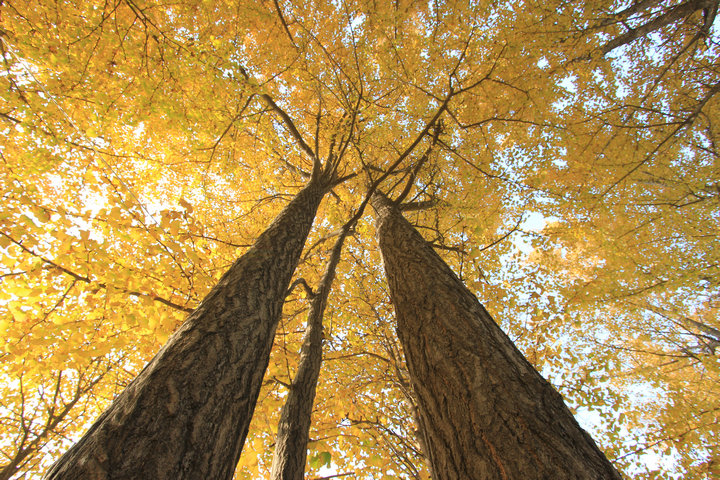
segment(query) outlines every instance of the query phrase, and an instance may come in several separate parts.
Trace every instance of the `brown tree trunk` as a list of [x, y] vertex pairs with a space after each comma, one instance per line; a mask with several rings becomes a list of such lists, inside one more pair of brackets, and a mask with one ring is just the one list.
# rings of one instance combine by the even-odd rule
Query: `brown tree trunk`
[[309, 431], [317, 384], [322, 364], [323, 316], [345, 239], [351, 227], [347, 224], [343, 229], [332, 250], [326, 270], [317, 291], [312, 297], [310, 310], [307, 321], [307, 329], [302, 345], [298, 370], [292, 383], [286, 400], [281, 410], [276, 443], [270, 474], [271, 480], [303, 480], [306, 462]]
[[145, 368], [98, 419], [85, 435], [56, 462], [46, 475], [47, 479], [57, 480], [172, 479], [231, 479], [238, 461], [259, 392], [287, 289], [315, 215], [328, 183], [315, 177], [287, 206], [244, 256], [238, 259], [196, 309]]
[[386, 197], [377, 194], [372, 198], [376, 213], [378, 235], [391, 295], [397, 318], [397, 332], [404, 350], [411, 379], [418, 403], [427, 456], [436, 480], [466, 479], [621, 479], [619, 475], [590, 437], [577, 423], [559, 395], [536, 371], [501, 330], [476, 298]]

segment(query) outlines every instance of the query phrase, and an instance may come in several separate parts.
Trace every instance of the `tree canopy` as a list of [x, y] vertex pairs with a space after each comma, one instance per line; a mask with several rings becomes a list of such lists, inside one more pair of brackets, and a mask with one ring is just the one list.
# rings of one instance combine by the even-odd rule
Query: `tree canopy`
[[[407, 202], [406, 215], [486, 307], [534, 366], [557, 388], [618, 470], [637, 478], [707, 478], [718, 471], [720, 304], [720, 177], [718, 139], [720, 72], [716, 0], [559, 1], [246, 1], [240, 0], [39, 2], [0, 0], [0, 156], [2, 204], [0, 211], [0, 383], [0, 479], [29, 478], [45, 470], [134, 377], [221, 276], [310, 177], [314, 157], [336, 163], [345, 180], [322, 203], [289, 294], [236, 478], [268, 476], [280, 409], [296, 371], [312, 289], [318, 285], [339, 231], [358, 209], [373, 182]], [[325, 314], [325, 347], [309, 445], [308, 475], [321, 476], [325, 467], [360, 478], [429, 478], [414, 429], [412, 404], [372, 221], [366, 214], [348, 236]]]

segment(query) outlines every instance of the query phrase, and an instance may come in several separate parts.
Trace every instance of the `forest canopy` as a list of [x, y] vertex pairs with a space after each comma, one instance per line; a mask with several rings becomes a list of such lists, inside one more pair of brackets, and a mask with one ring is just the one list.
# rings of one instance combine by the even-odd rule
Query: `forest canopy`
[[[2, 204], [0, 211], [0, 479], [35, 479], [73, 443], [140, 371], [225, 272], [309, 180], [316, 158], [335, 165], [344, 180], [323, 199], [288, 295], [248, 437], [236, 473], [236, 479], [268, 477], [279, 413], [297, 368], [308, 307], [342, 226], [357, 212], [371, 185], [406, 202], [405, 216], [474, 293], [526, 357], [559, 392], [617, 469], [632, 478], [708, 478], [718, 473], [720, 346], [720, 175], [718, 143], [720, 74], [717, 0], [549, 1], [204, 1], [88, 0], [81, 2], [0, 0], [0, 157]], [[408, 378], [369, 208], [348, 234], [324, 318], [324, 357], [311, 426], [307, 473], [312, 479], [333, 472], [357, 478], [430, 478], [416, 435]]]

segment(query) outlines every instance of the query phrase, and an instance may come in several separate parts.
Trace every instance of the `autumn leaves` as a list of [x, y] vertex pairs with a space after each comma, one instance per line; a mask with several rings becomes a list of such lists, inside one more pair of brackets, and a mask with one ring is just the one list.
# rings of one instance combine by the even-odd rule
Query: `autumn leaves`
[[[320, 206], [296, 272], [317, 295], [341, 228], [361, 210], [373, 186], [426, 210], [402, 210], [469, 289], [480, 297], [518, 346], [575, 407], [599, 414], [597, 439], [620, 467], [652, 477], [642, 452], [667, 453], [673, 468], [702, 479], [710, 465], [706, 446], [717, 444], [718, 361], [713, 348], [717, 326], [718, 84], [717, 1], [697, 0], [558, 2], [374, 2], [200, 1], [34, 2], [0, 2], [1, 127], [0, 308], [2, 399], [2, 478], [43, 471], [147, 363], [178, 326], [314, 174], [328, 168], [339, 182]], [[365, 468], [367, 477], [425, 478], [429, 473], [410, 419], [412, 397], [371, 222], [361, 216], [346, 237], [332, 295], [325, 306], [325, 361], [318, 383], [307, 470], [314, 476], [329, 461], [341, 474]], [[237, 478], [268, 476], [281, 407], [299, 370], [305, 323], [318, 300], [296, 289], [285, 301]], [[179, 416], [197, 399], [173, 400], [182, 379], [157, 382], [160, 397]], [[637, 408], [628, 398], [647, 383], [663, 393]], [[204, 351], [211, 360], [227, 347], [210, 327]], [[543, 229], [527, 227], [528, 213], [549, 220]]]

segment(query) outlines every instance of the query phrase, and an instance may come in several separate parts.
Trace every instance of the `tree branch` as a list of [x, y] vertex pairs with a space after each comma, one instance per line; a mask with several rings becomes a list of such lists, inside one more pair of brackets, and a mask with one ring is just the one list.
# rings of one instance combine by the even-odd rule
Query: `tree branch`
[[699, 10], [706, 8], [712, 7], [713, 3], [711, 0], [692, 0], [682, 3], [644, 24], [634, 29], [631, 29], [624, 34], [606, 43], [600, 50], [604, 56], [613, 50], [627, 44], [631, 43], [637, 39], [646, 35], [665, 26], [687, 17]]
[[288, 37], [293, 46], [297, 48], [297, 44], [296, 44], [290, 31], [287, 23], [282, 12], [282, 10], [278, 0], [274, 0], [274, 5], [278, 14], [279, 18]]
[[120, 288], [100, 282], [96, 282], [90, 278], [74, 272], [53, 261], [48, 259], [26, 247], [21, 243], [3, 232], [0, 232], [0, 235], [4, 236], [27, 253], [41, 260], [45, 263], [78, 281], [88, 284], [97, 286], [104, 289], [112, 288], [132, 296], [139, 297], [147, 297], [154, 301], [161, 303], [175, 309], [189, 313], [193, 313], [194, 309], [175, 303], [169, 300], [154, 294], [145, 293], [137, 291], [132, 291], [124, 288]]

